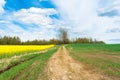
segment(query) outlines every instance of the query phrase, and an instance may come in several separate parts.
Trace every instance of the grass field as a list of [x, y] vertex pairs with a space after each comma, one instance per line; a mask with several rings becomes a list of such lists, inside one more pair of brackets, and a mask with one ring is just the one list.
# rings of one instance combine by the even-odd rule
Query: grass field
[[39, 46], [35, 45], [0, 45], [0, 60], [1, 58], [10, 57], [16, 55], [25, 54], [23, 53], [32, 52], [39, 51], [47, 49], [54, 47], [54, 45], [43, 45]]
[[83, 63], [88, 67], [91, 69], [96, 69], [97, 71], [110, 77], [114, 77], [112, 78], [119, 77], [120, 79], [120, 44], [69, 44], [71, 45], [67, 45], [67, 47], [70, 52], [72, 57], [78, 61], [79, 61]]

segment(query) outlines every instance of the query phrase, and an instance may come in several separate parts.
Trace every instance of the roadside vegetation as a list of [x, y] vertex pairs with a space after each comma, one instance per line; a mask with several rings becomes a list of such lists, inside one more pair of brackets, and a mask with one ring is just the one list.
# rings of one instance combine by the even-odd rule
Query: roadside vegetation
[[95, 69], [99, 72], [110, 77], [111, 77], [111, 80], [113, 77], [113, 80], [118, 80], [114, 78], [119, 78], [120, 80], [120, 44], [70, 44], [66, 46], [68, 47], [67, 48], [70, 52], [72, 57], [78, 61], [79, 61], [85, 64], [86, 66], [86, 70], [87, 68], [90, 69]]

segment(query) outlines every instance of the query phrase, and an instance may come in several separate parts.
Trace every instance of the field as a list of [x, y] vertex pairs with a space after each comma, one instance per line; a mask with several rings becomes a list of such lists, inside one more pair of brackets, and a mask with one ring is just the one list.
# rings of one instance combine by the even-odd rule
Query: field
[[[51, 55], [55, 52], [57, 48], [52, 48], [56, 45], [49, 45], [33, 46], [17, 46], [19, 45], [15, 46], [11, 45], [13, 46], [4, 45], [6, 46], [0, 46], [1, 51], [0, 52], [0, 59], [1, 57], [0, 62], [0, 80], [11, 80], [15, 79], [20, 80], [24, 80], [25, 77], [26, 79], [27, 80], [35, 80], [44, 67], [46, 65], [47, 61]], [[19, 78], [18, 76], [21, 72], [22, 74]], [[26, 78], [29, 74], [31, 77]], [[30, 73], [31, 71], [32, 69], [32, 73]], [[41, 54], [44, 53], [46, 54]]]
[[43, 45], [39, 46], [31, 45], [22, 45], [24, 46], [20, 45], [22, 46], [18, 45], [0, 45], [0, 58], [10, 57], [15, 55], [19, 55], [24, 53], [31, 52], [39, 51], [51, 48], [52, 47], [54, 47], [54, 45]]
[[67, 47], [70, 52], [72, 57], [76, 60], [80, 62], [81, 62], [87, 66], [86, 68], [89, 69], [93, 69], [94, 71], [94, 69], [98, 72], [103, 73], [101, 74], [106, 75], [112, 78], [113, 78], [113, 80], [117, 80], [119, 79], [114, 79], [116, 77], [120, 78], [120, 44], [70, 44], [72, 45], [68, 45]]
[[62, 45], [58, 46], [57, 44], [55, 47], [55, 45], [27, 46], [28, 45], [24, 46], [0, 46], [1, 51], [0, 56], [0, 80], [119, 80], [120, 78], [120, 45], [118, 44], [69, 44], [67, 45]]

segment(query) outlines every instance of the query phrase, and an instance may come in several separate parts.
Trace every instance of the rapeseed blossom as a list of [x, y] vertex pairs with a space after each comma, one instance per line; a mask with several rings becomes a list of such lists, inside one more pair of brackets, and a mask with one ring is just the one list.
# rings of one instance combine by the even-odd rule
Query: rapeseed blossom
[[54, 47], [54, 45], [0, 45], [0, 54], [5, 54], [3, 53], [7, 54], [5, 53], [10, 54], [17, 52], [28, 51], [40, 51], [46, 49], [48, 49]]

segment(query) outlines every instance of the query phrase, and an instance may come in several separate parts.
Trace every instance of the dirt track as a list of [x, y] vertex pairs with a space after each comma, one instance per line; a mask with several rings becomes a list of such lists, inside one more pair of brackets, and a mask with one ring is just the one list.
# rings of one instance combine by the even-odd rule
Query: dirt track
[[48, 80], [111, 80], [109, 79], [108, 78], [96, 73], [92, 71], [88, 70], [85, 69], [83, 64], [76, 62], [70, 55], [69, 57], [69, 52], [67, 51], [65, 47], [61, 47], [50, 59], [47, 66], [46, 71], [47, 72]]

